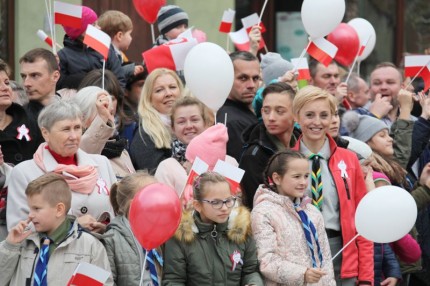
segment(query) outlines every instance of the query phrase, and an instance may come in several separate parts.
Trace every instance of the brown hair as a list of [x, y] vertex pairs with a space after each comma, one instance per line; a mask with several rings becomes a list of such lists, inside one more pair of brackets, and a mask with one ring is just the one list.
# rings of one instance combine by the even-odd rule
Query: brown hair
[[147, 173], [146, 171], [140, 171], [126, 176], [120, 181], [115, 183], [111, 186], [110, 195], [110, 201], [116, 215], [124, 215], [128, 217], [129, 208], [132, 200], [138, 191], [149, 185], [157, 182], [155, 178]]
[[7, 75], [9, 78], [11, 71], [11, 70], [9, 66], [4, 60], [0, 59], [0, 71], [4, 71]]
[[109, 10], [105, 12], [98, 18], [97, 23], [100, 27], [102, 31], [103, 31], [107, 34], [112, 38], [119, 32], [125, 33], [133, 29], [133, 25], [131, 20], [129, 16], [120, 11], [114, 10]]
[[230, 185], [226, 178], [218, 173], [209, 171], [204, 173], [200, 175], [194, 180], [193, 187], [193, 195], [195, 200], [200, 201], [202, 200], [206, 193], [206, 187], [208, 184], [223, 183], [227, 183], [230, 189]]
[[41, 194], [45, 200], [49, 203], [50, 206], [55, 207], [59, 203], [63, 203], [65, 206], [65, 213], [66, 215], [71, 206], [72, 195], [71, 190], [64, 178], [60, 175], [55, 173], [47, 173], [34, 180], [29, 183], [25, 191], [26, 196], [29, 197]]
[[174, 126], [175, 112], [181, 107], [191, 106], [195, 105], [199, 108], [200, 114], [202, 118], [205, 125], [207, 125], [207, 119], [204, 105], [201, 101], [194, 97], [190, 95], [186, 95], [186, 96], [180, 98], [176, 100], [172, 108], [171, 115], [171, 123], [172, 129]]
[[59, 67], [55, 55], [49, 50], [42, 48], [36, 48], [31, 50], [26, 53], [19, 59], [19, 63], [33, 63], [41, 59], [46, 61], [48, 70], [51, 74], [55, 71], [59, 71]]

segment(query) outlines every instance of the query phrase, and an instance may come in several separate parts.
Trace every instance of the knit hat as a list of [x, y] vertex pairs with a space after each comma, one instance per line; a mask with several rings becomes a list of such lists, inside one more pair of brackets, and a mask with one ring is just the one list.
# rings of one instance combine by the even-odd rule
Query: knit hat
[[162, 7], [159, 11], [157, 17], [157, 23], [159, 31], [163, 35], [165, 34], [174, 28], [182, 24], [186, 24], [188, 27], [188, 19], [189, 21], [188, 15], [184, 10], [177, 6], [173, 5], [168, 5]]
[[374, 117], [366, 115], [361, 115], [354, 111], [348, 111], [343, 115], [342, 120], [343, 124], [348, 131], [350, 136], [359, 140], [366, 143], [376, 134], [381, 131], [389, 127], [382, 121]]
[[273, 80], [278, 78], [285, 74], [288, 71], [293, 69], [295, 67], [288, 61], [283, 59], [280, 54], [276, 53], [270, 52], [262, 56], [261, 65], [263, 80], [266, 86]]
[[70, 27], [66, 26], [63, 26], [63, 28], [68, 37], [73, 40], [77, 39], [80, 36], [86, 31], [88, 25], [92, 24], [96, 22], [98, 18], [97, 14], [90, 8], [83, 5], [82, 10], [82, 18], [81, 27], [79, 28]]
[[209, 169], [212, 170], [216, 164], [217, 160], [225, 160], [226, 154], [226, 145], [228, 140], [228, 136], [227, 129], [224, 124], [219, 123], [215, 125], [210, 127], [200, 134], [193, 138], [190, 142], [187, 147], [185, 156], [187, 160], [193, 163], [196, 157], [197, 156], [209, 165]]

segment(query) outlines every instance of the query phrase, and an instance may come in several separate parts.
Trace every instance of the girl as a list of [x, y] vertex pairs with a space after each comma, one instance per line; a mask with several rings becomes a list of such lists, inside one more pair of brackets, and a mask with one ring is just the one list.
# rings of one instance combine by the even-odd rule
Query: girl
[[[302, 130], [302, 136], [296, 144], [295, 149], [303, 153], [311, 162], [311, 169], [313, 173], [311, 184], [313, 191], [308, 188], [307, 193], [311, 195], [313, 204], [319, 208], [323, 216], [332, 255], [336, 253], [357, 234], [355, 227], [355, 211], [359, 202], [366, 192], [366, 186], [356, 154], [343, 148], [338, 148], [334, 140], [327, 134], [336, 106], [334, 97], [326, 91], [313, 86], [308, 86], [300, 89], [293, 101], [293, 113]], [[371, 285], [373, 281], [373, 243], [360, 236], [333, 261], [335, 276], [338, 284], [344, 285]]]
[[308, 184], [309, 170], [309, 164], [307, 158], [297, 151], [287, 150], [275, 153], [269, 161], [264, 172], [265, 184], [259, 186], [254, 199], [254, 206], [251, 219], [253, 233], [256, 241], [261, 271], [266, 280], [266, 285], [303, 285], [307, 283], [318, 283], [314, 285], [336, 285], [328, 240], [325, 231], [323, 217], [317, 208], [310, 203], [310, 199], [304, 196]]
[[[114, 210], [117, 215], [108, 226], [108, 229], [103, 240], [108, 256], [115, 285], [120, 286], [146, 285], [145, 286], [159, 285], [159, 280], [156, 272], [160, 273], [158, 264], [162, 264], [162, 259], [156, 250], [152, 250], [148, 255], [156, 263], [156, 267], [148, 261], [145, 271], [142, 273], [145, 254], [143, 249], [132, 233], [128, 217], [129, 210], [132, 199], [137, 192], [148, 185], [156, 182], [156, 180], [145, 172], [139, 172], [126, 176], [119, 182], [114, 184], [111, 189], [110, 196], [110, 200]], [[157, 279], [157, 284], [151, 279]], [[143, 284], [139, 283], [143, 280]]]
[[146, 169], [149, 173], [153, 174], [161, 161], [171, 156], [171, 146], [172, 140], [170, 116], [174, 102], [182, 96], [183, 86], [181, 81], [175, 72], [164, 68], [160, 68], [151, 72], [144, 84], [138, 107], [139, 119], [139, 128], [136, 128], [133, 139], [130, 145], [130, 155], [136, 171]]
[[196, 211], [185, 211], [175, 236], [166, 243], [164, 251], [165, 262], [163, 272], [163, 285], [264, 285], [258, 270], [255, 242], [251, 237], [250, 214], [245, 207], [235, 207], [236, 197], [232, 196], [229, 182], [222, 176], [213, 172], [207, 172], [197, 177], [193, 185], [194, 197], [193, 205]]

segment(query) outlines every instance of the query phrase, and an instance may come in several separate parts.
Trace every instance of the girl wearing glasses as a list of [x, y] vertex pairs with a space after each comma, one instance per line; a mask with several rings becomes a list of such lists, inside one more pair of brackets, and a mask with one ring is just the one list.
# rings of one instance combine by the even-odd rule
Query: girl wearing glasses
[[246, 208], [235, 206], [236, 197], [232, 196], [230, 185], [223, 176], [214, 172], [207, 172], [197, 177], [193, 185], [194, 198], [193, 205], [195, 211], [185, 211], [175, 236], [166, 243], [164, 253], [163, 285], [264, 285], [258, 270], [258, 266], [255, 242], [251, 236], [250, 215]]
[[254, 207], [252, 211], [252, 229], [257, 245], [260, 269], [265, 279], [265, 285], [304, 285], [308, 283], [317, 283], [311, 285], [336, 285], [331, 259], [330, 248], [325, 230], [323, 217], [319, 210], [311, 204], [309, 197], [304, 197], [308, 183], [309, 171], [309, 164], [307, 158], [298, 151], [286, 150], [275, 153], [269, 161], [264, 172], [265, 184], [260, 185], [254, 197]]

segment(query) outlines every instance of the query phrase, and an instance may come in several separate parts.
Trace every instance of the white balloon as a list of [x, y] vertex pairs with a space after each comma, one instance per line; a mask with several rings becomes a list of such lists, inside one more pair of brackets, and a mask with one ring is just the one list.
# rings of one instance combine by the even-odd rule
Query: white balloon
[[417, 206], [412, 196], [405, 190], [395, 186], [384, 186], [377, 188], [365, 195], [357, 207], [355, 217], [355, 221], [357, 232], [362, 236], [371, 241], [379, 243], [388, 243], [398, 240], [407, 234], [412, 228], [416, 221], [417, 215]]
[[362, 55], [357, 58], [358, 61], [362, 61], [368, 57], [373, 50], [375, 46], [376, 40], [376, 32], [373, 26], [370, 22], [365, 19], [361, 18], [354, 18], [348, 22], [348, 25], [352, 26], [356, 31], [359, 37], [361, 43], [368, 41], [366, 46], [362, 54]]
[[344, 16], [345, 12], [345, 0], [304, 0], [301, 9], [301, 15], [303, 24], [305, 29], [312, 39], [323, 37], [327, 35], [335, 29], [341, 22]]
[[190, 50], [186, 57], [184, 67], [184, 74], [187, 86], [197, 98], [214, 111], [216, 111], [223, 105], [231, 90], [233, 85], [234, 75], [234, 68], [230, 58], [224, 49], [213, 43], [205, 42], [197, 45]]

